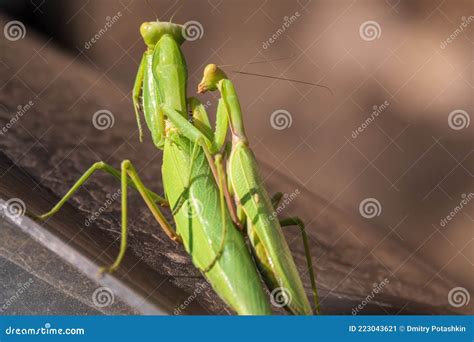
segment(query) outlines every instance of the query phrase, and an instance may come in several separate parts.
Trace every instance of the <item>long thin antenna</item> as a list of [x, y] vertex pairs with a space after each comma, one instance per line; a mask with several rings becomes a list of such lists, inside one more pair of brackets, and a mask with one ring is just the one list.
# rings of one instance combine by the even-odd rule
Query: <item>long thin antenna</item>
[[171, 23], [174, 17], [177, 13], [182, 7], [183, 5], [181, 4], [174, 12], [171, 17], [169, 21]]
[[150, 0], [146, 0], [146, 2], [153, 12], [156, 17], [156, 20], [159, 21], [158, 16], [158, 15], [155, 9], [151, 4], [149, 1]]
[[284, 60], [290, 59], [295, 57], [295, 54], [292, 54], [292, 55], [284, 57], [274, 58], [276, 59], [264, 60], [251, 62], [245, 63], [238, 63], [222, 65], [219, 65], [219, 67], [224, 68], [229, 67], [240, 66], [244, 67], [243, 66], [256, 64], [267, 63]]
[[262, 77], [271, 79], [287, 81], [314, 86], [323, 88], [329, 91], [331, 95], [334, 95], [333, 91], [328, 87], [324, 85], [294, 79], [277, 77], [276, 76], [266, 75], [254, 73], [246, 72], [242, 71], [230, 70], [231, 72], [246, 75]]

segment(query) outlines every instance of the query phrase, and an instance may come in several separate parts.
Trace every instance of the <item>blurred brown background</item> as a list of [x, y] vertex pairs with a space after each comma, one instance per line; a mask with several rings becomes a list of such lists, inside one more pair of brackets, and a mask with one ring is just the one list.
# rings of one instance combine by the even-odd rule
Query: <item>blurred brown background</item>
[[[473, 117], [473, 71], [474, 7], [472, 1], [242, 1], [150, 1], [160, 20], [169, 20], [172, 14], [176, 23], [196, 21], [202, 37], [183, 45], [189, 71], [188, 93], [194, 93], [206, 63], [237, 64], [230, 69], [320, 83], [331, 88], [333, 95], [321, 88], [228, 72], [236, 85], [244, 112], [248, 133], [258, 158], [291, 177], [330, 203], [374, 225], [389, 239], [396, 239], [415, 255], [420, 256], [440, 270], [435, 276], [452, 280], [472, 293], [474, 289], [473, 268], [474, 257], [473, 240], [474, 201], [469, 201], [474, 192]], [[65, 53], [72, 54], [72, 63], [83, 63], [100, 72], [100, 79], [121, 92], [123, 105], [132, 111], [130, 92], [141, 55], [145, 48], [137, 29], [142, 22], [156, 19], [152, 9], [142, 0], [141, 1], [37, 1], [8, 3], [10, 13], [20, 13], [26, 8], [34, 10], [30, 24], [44, 30], [46, 38], [63, 46]], [[359, 205], [367, 198], [374, 198], [380, 205], [379, 215], [372, 218], [361, 217]], [[120, 11], [120, 18], [88, 49], [84, 46]], [[286, 110], [284, 127], [273, 128], [271, 116], [277, 110]], [[446, 224], [440, 223], [463, 199], [467, 195], [467, 204]], [[374, 106], [386, 107], [374, 116]], [[72, 101], [72, 107], [86, 99], [80, 98]], [[90, 87], [84, 94], [101, 90]], [[382, 240], [376, 247], [383, 250], [384, 244]], [[292, 55], [290, 59], [271, 61]], [[216, 110], [213, 101], [209, 113]], [[57, 74], [67, 73], [67, 66]], [[364, 125], [357, 135], [353, 132]], [[248, 64], [268, 60], [268, 63]], [[130, 133], [138, 134], [133, 126]], [[207, 95], [212, 102], [215, 95]]]

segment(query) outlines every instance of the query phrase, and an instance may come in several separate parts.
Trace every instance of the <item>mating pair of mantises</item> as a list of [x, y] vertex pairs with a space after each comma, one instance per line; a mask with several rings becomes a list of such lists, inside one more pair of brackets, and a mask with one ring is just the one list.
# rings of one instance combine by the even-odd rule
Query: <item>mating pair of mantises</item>
[[[221, 97], [218, 102], [215, 130], [211, 126], [204, 106], [195, 98], [186, 98], [187, 68], [180, 47], [185, 40], [182, 25], [157, 21], [143, 23], [139, 29], [147, 48], [141, 61], [133, 90], [133, 99], [141, 140], [142, 134], [140, 115], [142, 111], [156, 147], [163, 150], [162, 174], [165, 197], [160, 196], [146, 188], [129, 160], [122, 161], [120, 171], [103, 162], [98, 162], [88, 169], [52, 210], [39, 218], [46, 219], [58, 211], [61, 207], [96, 170], [106, 171], [121, 180], [121, 238], [120, 251], [114, 263], [101, 272], [112, 272], [119, 267], [127, 248], [127, 191], [129, 186], [136, 189], [163, 230], [172, 240], [182, 244], [191, 257], [194, 264], [203, 274], [216, 292], [232, 310], [241, 315], [266, 315], [272, 313], [270, 302], [279, 303], [292, 314], [309, 315], [313, 312], [294, 261], [282, 231], [281, 226], [297, 225], [301, 230], [313, 293], [315, 312], [319, 313], [318, 298], [307, 237], [302, 221], [297, 218], [288, 218], [278, 221], [273, 214], [283, 195], [278, 194], [270, 198], [263, 184], [255, 157], [251, 150], [245, 133], [240, 105], [233, 84], [222, 70], [214, 64], [207, 65], [197, 93], [219, 90]], [[160, 209], [163, 205], [171, 208], [175, 224], [173, 228]], [[230, 128], [232, 140], [230, 150], [225, 148], [227, 133]], [[263, 289], [262, 279], [270, 291], [271, 296]], [[188, 107], [192, 113], [191, 121], [188, 116]], [[245, 237], [250, 241], [250, 252]]]

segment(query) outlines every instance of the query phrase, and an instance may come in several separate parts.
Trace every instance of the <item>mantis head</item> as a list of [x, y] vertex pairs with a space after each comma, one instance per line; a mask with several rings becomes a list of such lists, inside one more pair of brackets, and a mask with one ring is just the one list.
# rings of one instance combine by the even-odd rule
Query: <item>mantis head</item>
[[149, 48], [153, 49], [162, 36], [166, 34], [170, 34], [180, 45], [185, 39], [183, 35], [183, 26], [169, 22], [151, 21], [153, 22], [145, 22], [141, 24], [140, 28], [140, 32], [143, 39], [145, 43]]
[[209, 64], [205, 67], [203, 77], [201, 81], [198, 86], [198, 93], [204, 93], [209, 90], [212, 91], [216, 90], [219, 82], [223, 79], [227, 78], [227, 75], [215, 64]]

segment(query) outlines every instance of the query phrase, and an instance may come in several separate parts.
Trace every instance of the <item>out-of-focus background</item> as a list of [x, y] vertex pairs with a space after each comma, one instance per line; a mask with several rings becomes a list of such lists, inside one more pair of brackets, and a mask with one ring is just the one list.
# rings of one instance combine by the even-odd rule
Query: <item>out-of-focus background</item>
[[[395, 240], [439, 270], [434, 276], [451, 280], [471, 293], [474, 289], [473, 273], [474, 167], [473, 142], [474, 125], [473, 78], [474, 8], [472, 1], [385, 0], [373, 1], [256, 1], [252, 0], [166, 1], [142, 1], [132, 0], [110, 1], [14, 0], [1, 3], [12, 18], [22, 18], [28, 26], [43, 33], [46, 44], [58, 44], [71, 58], [71, 64], [81, 63], [98, 72], [101, 80], [122, 93], [122, 104], [133, 115], [130, 95], [138, 64], [145, 47], [139, 34], [139, 26], [144, 21], [173, 19], [176, 23], [188, 23], [192, 37], [183, 46], [189, 69], [188, 93], [193, 95], [205, 65], [209, 62], [231, 66], [226, 69], [236, 85], [244, 112], [247, 131], [258, 158], [292, 178], [333, 205], [375, 226], [389, 240]], [[231, 70], [275, 76], [322, 84], [330, 88], [331, 93], [324, 88], [235, 73]], [[84, 97], [72, 100], [71, 108], [86, 100], [86, 94], [101, 91], [93, 86], [84, 90]], [[211, 101], [208, 110], [214, 113], [216, 94], [209, 94], [203, 99]], [[67, 65], [58, 69], [58, 76], [69, 71]], [[130, 138], [136, 139], [137, 130], [131, 127]], [[375, 248], [383, 250], [384, 240]], [[33, 58], [43, 58], [40, 51]]]

